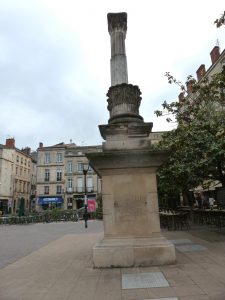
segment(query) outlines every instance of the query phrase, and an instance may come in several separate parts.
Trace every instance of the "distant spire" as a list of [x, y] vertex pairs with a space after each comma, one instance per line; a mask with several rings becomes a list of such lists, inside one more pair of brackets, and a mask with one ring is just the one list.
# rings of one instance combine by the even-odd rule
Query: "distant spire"
[[217, 45], [220, 49], [219, 39], [217, 39], [216, 42], [216, 47]]

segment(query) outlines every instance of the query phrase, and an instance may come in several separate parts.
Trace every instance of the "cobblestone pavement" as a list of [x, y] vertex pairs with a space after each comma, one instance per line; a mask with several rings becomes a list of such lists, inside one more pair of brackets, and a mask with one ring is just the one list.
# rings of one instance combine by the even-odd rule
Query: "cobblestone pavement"
[[14, 262], [21, 258], [42, 247], [46, 245], [50, 242], [59, 238], [66, 234], [77, 234], [94, 233], [98, 232], [102, 230], [102, 221], [89, 221], [87, 230], [84, 227], [84, 221], [81, 220], [77, 222], [69, 222], [47, 223], [42, 223], [23, 225], [0, 225], [0, 268], [4, 267], [9, 264]]
[[[0, 300], [112, 300], [225, 300], [225, 244], [224, 233], [212, 229], [201, 227], [196, 227], [189, 231], [163, 231], [163, 235], [176, 246], [176, 264], [141, 268], [122, 268], [94, 269], [92, 262], [92, 248], [98, 239], [102, 237], [102, 221], [89, 221], [89, 227], [86, 231], [81, 220], [77, 223], [40, 224], [15, 227], [1, 227], [1, 241], [0, 248], [6, 242], [3, 238], [7, 237], [7, 232], [16, 238], [7, 245], [16, 246], [19, 240], [20, 257], [16, 255], [16, 261], [0, 269]], [[34, 248], [24, 243], [26, 240], [33, 244], [34, 239], [29, 236], [36, 235], [37, 241]]]

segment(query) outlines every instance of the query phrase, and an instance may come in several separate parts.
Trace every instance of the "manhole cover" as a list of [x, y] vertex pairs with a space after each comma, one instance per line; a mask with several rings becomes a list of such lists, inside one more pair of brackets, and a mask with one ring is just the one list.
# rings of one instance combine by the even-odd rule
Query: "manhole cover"
[[144, 288], [163, 287], [168, 287], [169, 285], [168, 281], [167, 281], [162, 272], [151, 272], [147, 273], [143, 273], [127, 274], [123, 274], [122, 277], [122, 289], [133, 289]]

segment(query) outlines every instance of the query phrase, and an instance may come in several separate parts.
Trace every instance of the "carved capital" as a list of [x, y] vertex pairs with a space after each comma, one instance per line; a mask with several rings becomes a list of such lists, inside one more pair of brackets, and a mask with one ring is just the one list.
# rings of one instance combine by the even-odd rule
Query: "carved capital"
[[121, 30], [125, 32], [127, 31], [127, 13], [123, 12], [121, 13], [109, 13], [107, 14], [108, 22], [108, 30], [110, 34], [114, 31], [119, 30]]
[[113, 86], [110, 87], [108, 93], [107, 92], [108, 100], [107, 98], [108, 105], [108, 109], [110, 113], [110, 118], [113, 119], [119, 117], [121, 121], [122, 116], [127, 117], [123, 120], [127, 119], [128, 116], [132, 118], [137, 118], [142, 120], [142, 117], [139, 116], [139, 108], [141, 100], [141, 92], [138, 86], [124, 83], [119, 85]]

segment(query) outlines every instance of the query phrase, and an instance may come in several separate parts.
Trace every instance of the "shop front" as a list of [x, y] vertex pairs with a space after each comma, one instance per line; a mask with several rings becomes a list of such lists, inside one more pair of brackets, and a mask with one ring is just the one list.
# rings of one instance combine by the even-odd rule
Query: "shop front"
[[[87, 194], [88, 208], [88, 212], [94, 212], [96, 209], [96, 194], [89, 193]], [[85, 197], [84, 194], [77, 194], [79, 195], [74, 195], [73, 197], [76, 203], [75, 203], [74, 207], [76, 207], [76, 209], [80, 209], [84, 207], [84, 201]]]
[[63, 197], [49, 197], [39, 196], [38, 199], [38, 203], [39, 207], [43, 209], [44, 210], [57, 208], [61, 209], [63, 205], [64, 200]]
[[9, 213], [9, 203], [12, 203], [7, 199], [0, 199], [0, 215], [4, 215], [8, 213]]

